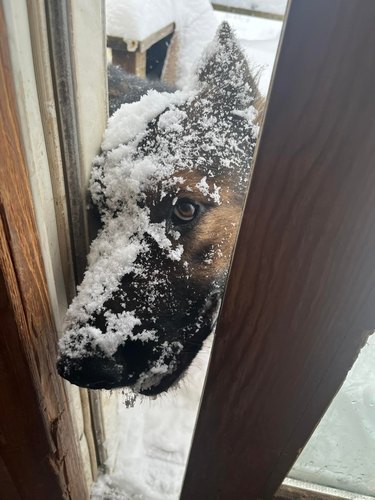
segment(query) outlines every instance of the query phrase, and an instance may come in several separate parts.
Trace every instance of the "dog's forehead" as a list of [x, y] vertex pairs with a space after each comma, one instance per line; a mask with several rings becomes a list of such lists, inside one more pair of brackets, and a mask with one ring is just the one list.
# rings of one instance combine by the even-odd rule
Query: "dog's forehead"
[[220, 175], [229, 170], [241, 171], [249, 168], [246, 159], [250, 157], [255, 141], [250, 121], [237, 110], [225, 112], [218, 109], [215, 113], [202, 107], [201, 103], [193, 101], [183, 106], [170, 108], [163, 112], [149, 124], [147, 129], [135, 152], [135, 158], [151, 156], [154, 162], [173, 166], [177, 176], [180, 169], [197, 170], [205, 175], [211, 176]]

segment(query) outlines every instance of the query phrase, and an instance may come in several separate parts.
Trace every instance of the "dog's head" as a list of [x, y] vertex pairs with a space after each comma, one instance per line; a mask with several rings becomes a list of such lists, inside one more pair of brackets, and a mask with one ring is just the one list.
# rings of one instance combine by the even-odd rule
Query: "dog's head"
[[59, 373], [77, 385], [92, 388], [132, 387], [134, 391], [148, 395], [157, 394], [169, 388], [187, 368], [214, 327], [236, 234], [255, 144], [256, 130], [254, 101], [257, 97], [257, 91], [245, 58], [226, 22], [220, 27], [215, 40], [208, 49], [190, 90], [167, 94], [150, 92], [137, 103], [123, 106], [110, 120], [103, 144], [103, 153], [93, 167], [91, 186], [92, 198], [100, 210], [103, 226], [90, 251], [88, 268], [77, 295], [69, 309], [66, 321], [66, 332], [60, 343]]

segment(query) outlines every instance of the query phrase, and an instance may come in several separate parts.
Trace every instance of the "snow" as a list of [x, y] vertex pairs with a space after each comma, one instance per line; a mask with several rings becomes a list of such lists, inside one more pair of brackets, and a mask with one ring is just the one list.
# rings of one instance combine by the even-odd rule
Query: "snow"
[[214, 191], [210, 192], [208, 183], [207, 182], [207, 178], [205, 175], [196, 185], [196, 187], [201, 191], [203, 195], [207, 196], [215, 201], [216, 204], [221, 204], [221, 200], [219, 192], [221, 188], [221, 187], [216, 186], [215, 182], [213, 185], [213, 190]]
[[102, 500], [106, 498], [113, 500], [178, 500], [189, 451], [189, 444], [194, 428], [197, 410], [201, 393], [212, 340], [212, 336], [205, 343], [180, 387], [154, 400], [138, 399], [132, 408], [125, 405], [126, 396], [114, 394], [110, 397], [119, 399], [114, 420], [113, 433], [109, 442], [109, 458], [108, 465], [112, 473], [99, 478], [92, 491], [92, 500]]
[[259, 89], [263, 96], [267, 94], [282, 26], [281, 22], [277, 21], [217, 11], [213, 11], [208, 0], [180, 0], [185, 9], [180, 11], [184, 15], [176, 16], [176, 34], [179, 40], [179, 55], [177, 65], [177, 86], [182, 87], [187, 85], [192, 71], [201, 57], [203, 51], [214, 35], [219, 24], [225, 20], [231, 25], [254, 70], [259, 76]]
[[214, 36], [219, 24], [209, 0], [180, 0], [176, 5], [178, 14], [176, 17], [176, 35], [178, 42], [177, 81], [176, 82], [178, 86], [182, 87], [186, 86], [189, 82], [190, 77], [203, 52]]
[[[179, 49], [177, 65], [177, 85], [181, 88], [189, 84], [190, 77], [206, 46], [213, 38], [218, 26], [223, 20], [227, 20], [234, 28], [242, 46], [245, 50], [250, 60], [256, 64], [256, 68], [261, 70], [259, 87], [262, 94], [266, 96], [282, 24], [281, 22], [229, 13], [214, 11], [209, 0], [148, 0], [140, 2], [136, 0], [106, 0], [107, 33], [112, 36], [120, 37], [126, 40], [141, 40], [171, 22], [175, 22]], [[255, 1], [237, 0], [238, 6], [252, 8], [269, 12], [284, 13], [286, 0], [261, 0]]]
[[[139, 134], [145, 131], [150, 120], [154, 118], [167, 109], [169, 105], [179, 105], [184, 104], [189, 96], [189, 93], [179, 91], [173, 94], [167, 93], [160, 93], [154, 90], [150, 90], [147, 94], [143, 96], [139, 102], [131, 103], [118, 109], [109, 120], [104, 136], [102, 144], [102, 150], [107, 151], [111, 150], [120, 145], [128, 142]], [[159, 126], [165, 130], [178, 130], [176, 127], [185, 116], [182, 111], [175, 108], [166, 111], [162, 116], [159, 122]]]
[[179, 67], [180, 76], [177, 83], [182, 87], [186, 85], [194, 65], [206, 46], [212, 39], [218, 26], [209, 0], [142, 0], [106, 0], [106, 13], [107, 35], [119, 37], [127, 41], [141, 41], [172, 22], [175, 22], [175, 30], [180, 38]]
[[123, 38], [126, 41], [141, 41], [173, 22], [175, 21], [174, 13], [173, 0], [137, 0], [128, 0], [124, 1], [112, 0], [106, 0], [106, 12], [107, 34], [111, 36]]
[[291, 478], [325, 485], [365, 495], [373, 495], [375, 491], [375, 463], [374, 459], [375, 423], [375, 333], [368, 340], [341, 388], [304, 449], [289, 474]]

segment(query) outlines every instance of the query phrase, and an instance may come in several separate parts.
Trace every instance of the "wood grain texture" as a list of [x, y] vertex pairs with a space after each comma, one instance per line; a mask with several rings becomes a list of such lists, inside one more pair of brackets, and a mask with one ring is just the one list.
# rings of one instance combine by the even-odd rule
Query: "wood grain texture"
[[271, 498], [292, 465], [345, 378], [369, 332], [375, 329], [375, 210], [375, 59], [373, 51], [375, 44], [375, 3], [371, 0], [294, 0], [291, 4], [248, 197], [212, 353], [209, 370], [181, 498], [185, 500], [211, 499], [242, 500]]
[[67, 498], [82, 500], [88, 498], [79, 455], [62, 381], [56, 374], [55, 366], [57, 337], [52, 323], [43, 265], [37, 235], [27, 171], [20, 135], [3, 11], [0, 5], [0, 31], [1, 35], [0, 52], [0, 86], [2, 90], [0, 104], [0, 149], [2, 161], [0, 172], [0, 317], [1, 325], [0, 348], [0, 395], [2, 407], [0, 414], [0, 484], [5, 485], [0, 494], [0, 498], [29, 500], [49, 500]]

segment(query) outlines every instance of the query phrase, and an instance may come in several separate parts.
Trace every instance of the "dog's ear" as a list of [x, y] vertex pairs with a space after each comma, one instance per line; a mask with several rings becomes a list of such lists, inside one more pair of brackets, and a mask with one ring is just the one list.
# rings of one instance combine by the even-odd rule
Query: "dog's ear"
[[228, 23], [224, 21], [219, 27], [214, 40], [208, 47], [204, 55], [203, 60], [197, 71], [198, 84], [200, 88], [200, 98], [204, 98], [208, 99], [212, 102], [217, 102], [216, 109], [239, 110], [243, 110], [249, 107], [254, 100], [258, 97], [258, 92], [256, 83], [250, 72], [247, 60], [233, 32]]

